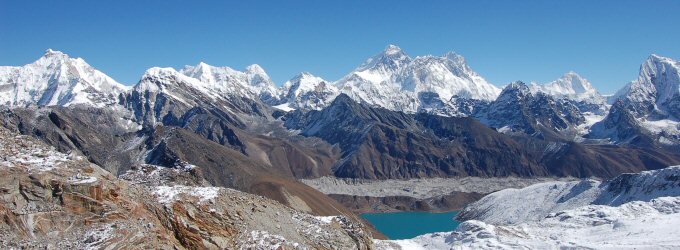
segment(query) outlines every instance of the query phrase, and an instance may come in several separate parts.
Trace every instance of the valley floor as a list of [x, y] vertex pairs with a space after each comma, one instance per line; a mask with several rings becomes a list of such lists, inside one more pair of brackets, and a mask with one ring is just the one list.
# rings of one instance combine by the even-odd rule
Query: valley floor
[[533, 178], [506, 177], [502, 178], [485, 178], [475, 177], [453, 178], [432, 178], [401, 180], [381, 180], [345, 179], [330, 177], [300, 180], [304, 183], [318, 190], [358, 213], [373, 213], [407, 211], [448, 212], [461, 209], [466, 205], [478, 200], [487, 194], [510, 188], [522, 188], [538, 183], [544, 183], [554, 181], [568, 181], [574, 179], [566, 178], [551, 178], [547, 177]]
[[431, 178], [400, 180], [371, 180], [345, 179], [329, 177], [322, 177], [315, 179], [303, 179], [302, 182], [326, 194], [359, 195], [376, 197], [405, 196], [420, 199], [424, 199], [444, 196], [453, 192], [476, 193], [488, 194], [499, 190], [511, 188], [523, 188], [538, 183], [553, 181], [564, 181], [575, 180], [572, 178], [552, 178], [548, 177], [528, 178], [511, 177], [493, 178], [470, 177], [458, 178]]

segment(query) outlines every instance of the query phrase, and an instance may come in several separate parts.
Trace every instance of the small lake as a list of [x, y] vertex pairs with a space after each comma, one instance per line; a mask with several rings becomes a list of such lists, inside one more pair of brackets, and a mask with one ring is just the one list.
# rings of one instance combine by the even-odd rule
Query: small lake
[[453, 231], [461, 223], [453, 219], [459, 211], [457, 211], [442, 213], [418, 212], [375, 213], [368, 213], [360, 215], [370, 222], [381, 232], [391, 239], [408, 239], [423, 234], [436, 232]]

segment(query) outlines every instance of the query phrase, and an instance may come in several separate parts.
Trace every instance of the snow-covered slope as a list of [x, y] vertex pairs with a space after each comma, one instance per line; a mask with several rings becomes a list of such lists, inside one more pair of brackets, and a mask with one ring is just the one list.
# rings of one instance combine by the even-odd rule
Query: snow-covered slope
[[56, 105], [63, 106], [68, 106], [76, 104], [88, 104], [100, 107], [117, 103], [119, 94], [125, 91], [126, 87], [89, 65], [82, 58], [71, 58], [67, 54], [49, 49], [42, 57], [33, 63], [18, 67], [6, 66], [0, 66], [0, 104], [12, 106], [27, 106], [31, 105], [52, 106]]
[[402, 111], [411, 113], [433, 108], [428, 105], [423, 105], [422, 96], [424, 92], [429, 98], [433, 96], [445, 105], [437, 108], [453, 110], [446, 115], [461, 115], [455, 113], [457, 109], [448, 107], [453, 97], [460, 98], [489, 101], [496, 98], [500, 92], [498, 88], [488, 82], [469, 67], [463, 57], [452, 52], [440, 57], [432, 56], [424, 56], [413, 59], [397, 46], [389, 45], [383, 52], [371, 58], [336, 83], [341, 92], [346, 94], [355, 100], [382, 107], [392, 110]]
[[500, 94], [500, 89], [489, 83], [477, 73], [470, 68], [464, 57], [453, 52], [450, 52], [441, 57], [429, 56], [418, 57], [409, 64], [397, 77], [396, 81], [402, 83], [402, 88], [409, 91], [413, 91], [417, 93], [424, 92], [433, 92], [438, 94], [444, 100], [448, 100], [455, 96], [463, 98], [492, 101]]
[[680, 236], [680, 231], [676, 230], [680, 225], [680, 197], [662, 197], [647, 202], [635, 201], [616, 207], [601, 205], [590, 205], [563, 211], [537, 221], [506, 226], [498, 226], [480, 221], [468, 221], [460, 224], [456, 230], [451, 232], [427, 234], [408, 240], [386, 241], [377, 241], [377, 249], [676, 249], [680, 248], [680, 244], [677, 240]]
[[680, 165], [657, 170], [647, 171], [635, 174], [623, 174], [611, 180], [602, 182], [594, 180], [587, 180], [568, 182], [550, 182], [533, 185], [522, 189], [507, 189], [488, 195], [480, 200], [467, 206], [459, 215], [460, 220], [474, 219], [498, 225], [513, 224], [542, 219], [548, 214], [592, 204], [617, 206], [632, 201], [649, 201], [654, 198], [668, 196], [680, 196]]
[[315, 110], [319, 110], [329, 105], [339, 93], [337, 88], [331, 83], [319, 77], [313, 75], [307, 72], [303, 72], [286, 82], [282, 87], [282, 101], [284, 106], [280, 106], [277, 108], [287, 107], [290, 109]]
[[643, 172], [636, 174], [625, 174], [604, 182], [592, 180], [541, 183], [521, 189], [507, 189], [488, 195], [479, 201], [469, 205], [456, 218], [466, 220], [454, 232], [427, 234], [409, 240], [389, 241], [377, 241], [378, 249], [507, 249], [526, 248], [530, 249], [579, 248], [679, 248], [680, 244], [676, 240], [680, 235], [680, 231], [675, 230], [680, 224], [680, 165], [663, 169]]
[[466, 207], [460, 218], [464, 220], [470, 219], [479, 220], [496, 225], [503, 225], [514, 224], [527, 221], [539, 220], [550, 213], [574, 208], [591, 204], [602, 191], [597, 187], [602, 183], [592, 180], [582, 180], [584, 181], [562, 182], [547, 182], [534, 185], [521, 189], [505, 189], [486, 196], [480, 200]]

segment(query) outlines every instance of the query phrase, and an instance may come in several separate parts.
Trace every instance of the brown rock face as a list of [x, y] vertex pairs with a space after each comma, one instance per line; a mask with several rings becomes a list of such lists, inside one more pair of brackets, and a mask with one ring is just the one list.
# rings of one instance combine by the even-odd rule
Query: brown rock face
[[82, 156], [61, 154], [27, 136], [17, 136], [4, 129], [0, 129], [1, 144], [0, 151], [3, 160], [0, 166], [0, 212], [4, 220], [0, 224], [1, 246], [6, 247], [34, 247], [56, 249], [62, 249], [110, 246], [125, 248], [134, 246], [167, 248], [182, 247], [168, 230], [159, 227], [149, 227], [147, 223], [157, 224], [157, 217], [145, 209], [146, 205], [135, 196], [142, 190], [117, 180], [115, 176], [88, 162]]
[[[370, 235], [363, 226], [343, 217], [316, 217], [292, 209], [269, 199], [229, 189], [213, 187], [171, 186], [155, 186], [159, 185], [174, 185], [175, 180], [196, 184], [193, 169], [186, 170], [170, 169], [160, 167], [154, 170], [147, 166], [139, 172], [128, 175], [130, 181], [121, 180], [75, 154], [61, 154], [30, 137], [17, 135], [5, 129], [0, 129], [0, 248], [37, 248], [60, 249], [106, 248], [197, 249], [234, 249], [254, 247], [293, 249], [300, 247], [330, 249], [371, 249], [372, 243]], [[150, 181], [154, 175], [162, 176], [157, 182]], [[159, 173], [153, 171], [169, 171], [173, 173]]]

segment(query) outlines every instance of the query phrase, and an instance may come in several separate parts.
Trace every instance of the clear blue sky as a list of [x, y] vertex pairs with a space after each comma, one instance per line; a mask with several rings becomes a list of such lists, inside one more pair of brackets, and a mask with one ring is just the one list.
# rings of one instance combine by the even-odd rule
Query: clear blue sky
[[124, 84], [134, 84], [148, 67], [159, 66], [179, 67], [201, 61], [214, 65], [242, 69], [251, 63], [261, 64], [279, 85], [300, 71], [308, 71], [329, 80], [337, 80], [390, 43], [398, 45], [412, 56], [429, 54], [440, 55], [448, 51], [455, 51], [465, 56], [472, 67], [491, 82], [500, 86], [514, 80], [546, 82], [557, 78], [568, 70], [575, 70], [590, 80], [604, 93], [611, 93], [636, 77], [639, 66], [649, 54], [654, 53], [680, 59], [680, 1], [365, 1], [240, 1], [236, 2], [200, 1], [14, 1], [0, 0], [0, 65], [22, 65], [34, 61], [49, 47], [83, 59]]

